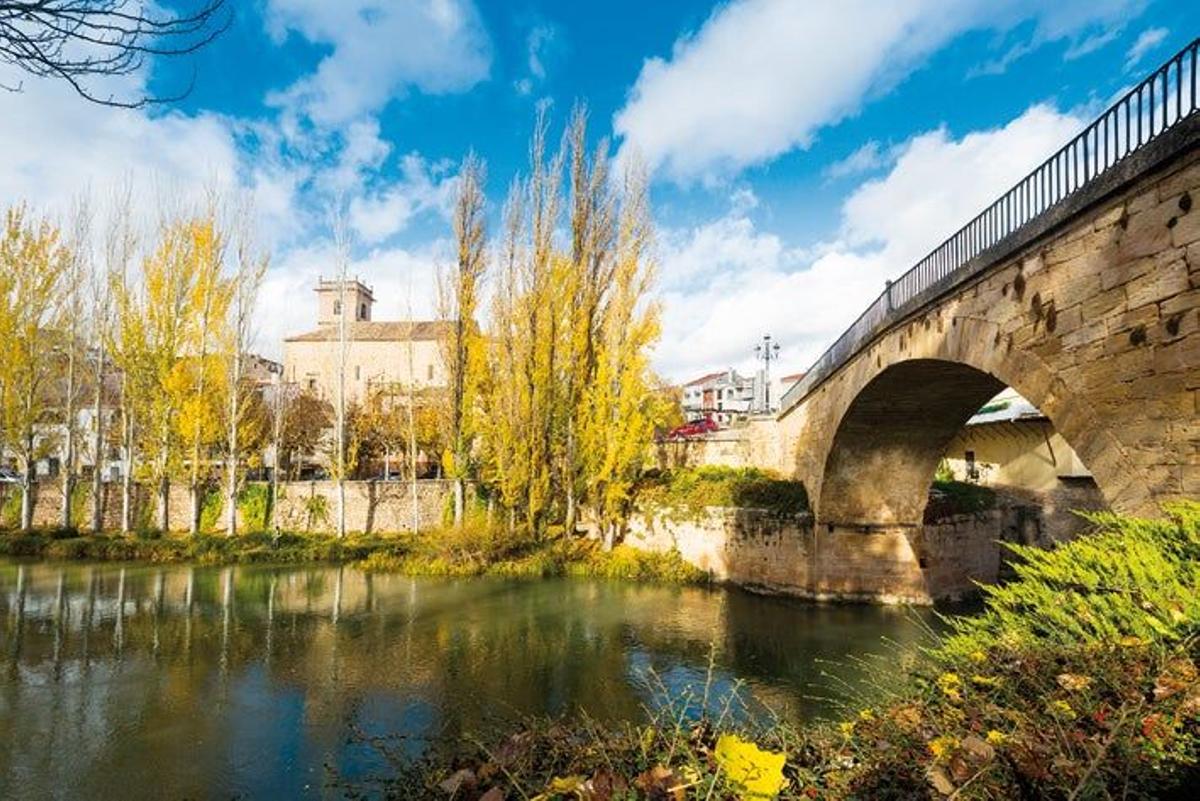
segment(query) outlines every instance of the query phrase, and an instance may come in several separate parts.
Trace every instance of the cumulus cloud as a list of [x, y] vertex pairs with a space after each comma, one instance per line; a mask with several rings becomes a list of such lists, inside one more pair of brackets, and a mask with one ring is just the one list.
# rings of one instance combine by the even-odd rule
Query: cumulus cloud
[[918, 0], [881, 4], [865, 0], [846, 0], [840, 3], [796, 3], [789, 0], [737, 0], [719, 8], [696, 33], [685, 35], [676, 42], [669, 57], [646, 60], [623, 108], [615, 114], [614, 129], [652, 170], [680, 182], [718, 179], [796, 148], [807, 148], [819, 130], [855, 114], [866, 99], [892, 89], [936, 50], [966, 30], [986, 28], [1003, 32], [1032, 19], [1033, 29], [1015, 57], [1047, 41], [1067, 39], [1078, 46], [1106, 33], [1140, 10], [1143, 0], [1064, 0], [1054, 5], [1022, 0], [999, 5], [980, 0], [946, 3], [939, 0]]
[[432, 164], [413, 151], [401, 159], [399, 179], [376, 192], [354, 198], [350, 206], [349, 222], [361, 239], [368, 244], [376, 244], [402, 231], [415, 216], [428, 210], [449, 218], [457, 185], [457, 177], [450, 173], [451, 163], [443, 160]]
[[[308, 245], [287, 250], [268, 272], [261, 291], [255, 336], [262, 353], [274, 358], [281, 358], [283, 338], [314, 329], [317, 311], [314, 289], [319, 278], [331, 278], [336, 255], [330, 242], [318, 241]], [[433, 295], [437, 266], [449, 258], [450, 244], [447, 240], [436, 240], [418, 248], [376, 248], [353, 259], [347, 272], [373, 288], [376, 301], [373, 318], [380, 320], [401, 319], [430, 317], [435, 316], [435, 299]]]
[[877, 141], [871, 140], [864, 144], [846, 157], [829, 165], [823, 172], [824, 177], [829, 180], [835, 180], [872, 171], [882, 166], [887, 162], [888, 158]]
[[491, 43], [471, 0], [418, 0], [381, 4], [374, 0], [267, 0], [267, 29], [278, 42], [293, 32], [316, 44], [327, 45], [332, 51], [322, 59], [315, 72], [272, 96], [272, 102], [305, 115], [320, 126], [335, 126], [379, 110], [391, 100], [413, 89], [432, 94], [465, 91], [488, 76], [491, 59]]
[[1042, 161], [1085, 124], [1079, 117], [1037, 104], [1003, 127], [954, 137], [943, 128], [920, 134], [895, 148], [895, 162], [885, 175], [861, 184], [842, 204], [840, 229], [834, 240], [805, 251], [788, 245], [777, 235], [759, 228], [747, 209], [734, 204], [724, 216], [694, 227], [664, 232], [660, 252], [664, 314], [663, 336], [655, 357], [657, 368], [672, 379], [686, 379], [708, 370], [731, 366], [753, 371], [753, 344], [766, 332], [782, 344], [782, 367], [787, 373], [805, 369], [882, 290], [885, 279], [896, 277]]

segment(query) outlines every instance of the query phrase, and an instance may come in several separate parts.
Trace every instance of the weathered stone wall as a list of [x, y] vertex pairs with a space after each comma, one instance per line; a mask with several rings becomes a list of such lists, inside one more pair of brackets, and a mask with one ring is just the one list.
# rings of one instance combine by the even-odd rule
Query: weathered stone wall
[[778, 469], [806, 483], [818, 523], [915, 525], [920, 522], [929, 481], [949, 439], [998, 387], [1010, 385], [1044, 412], [1094, 476], [1107, 503], [1119, 512], [1154, 515], [1161, 501], [1200, 494], [1200, 155], [1194, 142], [1165, 168], [1143, 175], [977, 275], [882, 335], [779, 420]]
[[653, 446], [654, 465], [662, 469], [708, 466], [747, 467], [752, 466], [775, 467], [779, 460], [774, 455], [777, 425], [774, 417], [754, 417], [743, 424], [706, 435], [687, 439], [657, 442]]
[[718, 578], [753, 590], [825, 600], [847, 600], [921, 604], [974, 592], [975, 582], [992, 583], [1000, 576], [1003, 555], [998, 541], [1033, 542], [1041, 537], [1036, 511], [1020, 507], [1007, 507], [977, 514], [958, 516], [916, 529], [897, 527], [856, 530], [815, 526], [809, 516], [783, 516], [759, 510], [710, 508], [699, 518], [683, 518], [672, 512], [636, 515], [630, 522], [625, 542], [634, 547], [656, 552], [678, 551], [685, 560]]
[[[346, 518], [348, 531], [371, 533], [409, 531], [412, 527], [411, 485], [406, 482], [346, 481]], [[284, 530], [317, 533], [332, 533], [335, 529], [336, 483], [331, 481], [280, 483], [280, 525]], [[437, 526], [443, 519], [452, 483], [441, 480], [417, 481], [417, 501], [419, 529]], [[34, 525], [56, 527], [61, 519], [62, 488], [59, 482], [41, 482], [35, 486]], [[190, 526], [191, 503], [187, 486], [172, 484], [167, 508], [171, 531], [187, 531]], [[105, 482], [103, 511], [105, 529], [119, 529], [121, 510], [121, 485]], [[145, 486], [135, 486], [135, 520], [152, 526], [157, 524], [157, 500]], [[5, 509], [5, 525], [15, 524], [19, 510], [20, 486], [0, 484], [0, 503]], [[89, 484], [85, 502], [78, 504], [78, 526], [89, 527], [91, 511]], [[218, 514], [210, 531], [225, 531], [225, 515]], [[246, 524], [239, 511], [239, 525], [244, 529]]]

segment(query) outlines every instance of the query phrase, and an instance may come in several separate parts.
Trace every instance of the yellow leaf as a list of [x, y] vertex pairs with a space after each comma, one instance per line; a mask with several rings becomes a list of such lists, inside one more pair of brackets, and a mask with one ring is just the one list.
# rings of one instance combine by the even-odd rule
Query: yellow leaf
[[718, 740], [715, 751], [716, 762], [731, 782], [738, 788], [740, 798], [744, 801], [755, 801], [774, 798], [782, 791], [785, 781], [782, 770], [785, 762], [785, 754], [762, 750], [754, 743], [745, 741], [735, 735], [722, 735]]

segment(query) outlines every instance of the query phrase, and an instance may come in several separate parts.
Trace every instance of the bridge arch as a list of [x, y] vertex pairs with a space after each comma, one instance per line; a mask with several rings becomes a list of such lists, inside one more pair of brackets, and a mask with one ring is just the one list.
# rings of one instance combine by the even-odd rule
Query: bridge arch
[[810, 423], [810, 443], [818, 442], [811, 487], [819, 526], [916, 526], [922, 522], [932, 478], [949, 442], [988, 400], [1008, 385], [1038, 407], [1088, 467], [1109, 505], [1135, 511], [1151, 494], [1143, 479], [1129, 470], [1119, 434], [1083, 392], [1075, 391], [1032, 351], [1012, 347], [998, 332], [998, 325], [985, 319], [954, 316], [953, 308], [946, 313], [918, 319], [889, 333], [843, 371], [822, 399], [825, 412]]

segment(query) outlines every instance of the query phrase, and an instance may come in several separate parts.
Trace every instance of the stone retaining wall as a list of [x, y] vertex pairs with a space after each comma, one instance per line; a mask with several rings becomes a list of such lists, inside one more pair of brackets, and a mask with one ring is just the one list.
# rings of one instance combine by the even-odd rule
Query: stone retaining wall
[[[412, 527], [411, 485], [407, 482], [349, 481], [345, 484], [347, 530], [369, 533], [409, 531]], [[280, 487], [280, 525], [284, 530], [317, 533], [334, 532], [336, 501], [336, 483], [331, 481], [303, 482], [281, 482]], [[443, 520], [452, 483], [442, 480], [417, 481], [418, 527], [422, 529], [438, 525]], [[62, 485], [56, 481], [35, 484], [34, 523], [35, 527], [55, 527], [61, 520]], [[170, 528], [174, 531], [189, 530], [191, 504], [188, 487], [172, 483], [168, 506]], [[157, 526], [157, 496], [139, 484], [135, 489], [135, 521], [144, 526]], [[111, 531], [119, 528], [121, 511], [121, 484], [104, 483], [103, 526]], [[19, 518], [20, 486], [0, 484], [0, 505], [3, 509], [3, 525], [14, 526]], [[91, 520], [91, 484], [76, 491], [83, 493], [82, 502], [77, 501], [77, 526], [88, 528]], [[209, 531], [220, 532], [225, 530], [224, 512], [216, 515]], [[246, 530], [247, 524], [239, 510], [239, 525]], [[219, 486], [209, 491], [221, 493]]]
[[682, 518], [676, 513], [637, 514], [631, 520], [625, 542], [631, 546], [655, 552], [678, 551], [686, 561], [712, 574], [715, 578], [758, 591], [818, 599], [927, 604], [939, 599], [960, 597], [976, 591], [975, 582], [993, 583], [1000, 578], [1003, 565], [1001, 541], [1037, 543], [1042, 537], [1040, 514], [1029, 507], [1011, 506], [969, 515], [960, 515], [914, 529], [899, 527], [860, 529], [814, 526], [810, 516], [782, 516], [762, 510], [710, 508], [697, 518]]

